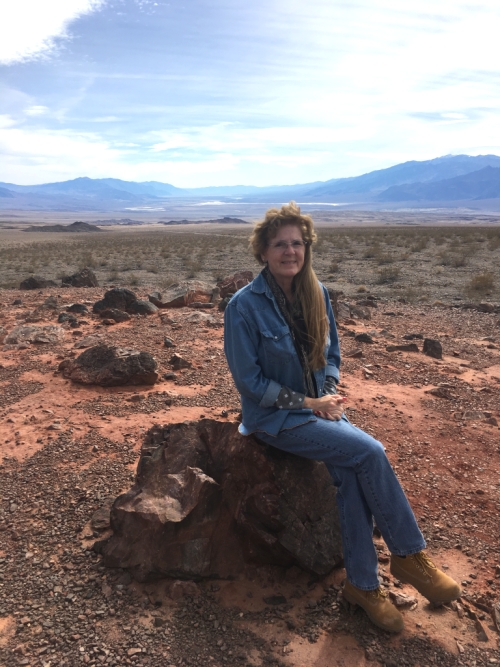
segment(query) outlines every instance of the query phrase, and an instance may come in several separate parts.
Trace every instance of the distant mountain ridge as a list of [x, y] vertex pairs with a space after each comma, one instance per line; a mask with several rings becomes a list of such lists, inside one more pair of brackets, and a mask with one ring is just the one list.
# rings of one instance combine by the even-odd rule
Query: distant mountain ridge
[[429, 201], [445, 200], [488, 199], [500, 198], [500, 168], [488, 166], [480, 170], [448, 179], [441, 180], [433, 183], [415, 183], [390, 187], [378, 196], [378, 200], [387, 202], [424, 200]]
[[111, 178], [95, 179], [83, 177], [61, 182], [24, 186], [8, 183], [0, 183], [0, 209], [39, 210], [117, 210], [160, 206], [162, 201], [174, 199], [198, 199], [202, 197], [226, 198], [231, 202], [236, 197], [246, 202], [276, 202], [294, 199], [311, 203], [338, 202], [344, 205], [385, 203], [433, 201], [446, 202], [487, 199], [500, 199], [499, 179], [500, 169], [500, 157], [495, 155], [448, 155], [424, 161], [410, 161], [354, 177], [333, 179], [326, 181], [292, 185], [260, 187], [254, 186], [223, 186], [196, 188], [180, 188], [156, 181], [136, 182]]

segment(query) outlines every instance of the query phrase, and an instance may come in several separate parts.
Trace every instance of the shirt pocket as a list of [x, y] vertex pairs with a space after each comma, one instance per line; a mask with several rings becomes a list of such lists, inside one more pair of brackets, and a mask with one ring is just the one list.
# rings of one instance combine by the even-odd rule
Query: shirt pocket
[[286, 326], [272, 329], [266, 329], [261, 331], [264, 356], [267, 362], [273, 365], [277, 365], [288, 364], [293, 360], [296, 354], [289, 328]]

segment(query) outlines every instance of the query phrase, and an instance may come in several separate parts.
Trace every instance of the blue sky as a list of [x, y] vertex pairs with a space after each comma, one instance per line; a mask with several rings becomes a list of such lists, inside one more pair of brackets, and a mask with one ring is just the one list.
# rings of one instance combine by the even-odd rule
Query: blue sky
[[161, 0], [17, 0], [0, 8], [0, 181], [31, 184], [88, 176], [163, 181], [182, 187], [244, 184], [263, 185], [300, 183], [359, 174], [411, 159], [423, 160], [450, 153], [500, 153], [500, 74], [499, 65], [500, 3], [496, 0], [465, 2], [458, 0], [350, 0], [190, 0], [165, 2]]

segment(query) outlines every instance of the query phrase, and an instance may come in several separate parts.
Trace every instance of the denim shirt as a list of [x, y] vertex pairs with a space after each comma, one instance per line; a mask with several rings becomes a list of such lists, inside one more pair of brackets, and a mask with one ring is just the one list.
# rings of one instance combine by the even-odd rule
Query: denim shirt
[[[303, 384], [303, 373], [299, 358], [296, 352], [289, 328], [264, 277], [260, 273], [252, 282], [237, 292], [227, 305], [224, 316], [224, 349], [230, 370], [241, 398], [242, 416], [241, 433], [247, 435], [256, 431], [264, 431], [271, 435], [277, 435], [280, 430], [292, 428], [316, 419], [312, 410], [307, 408], [290, 410], [276, 408], [274, 404], [283, 385], [297, 392], [306, 393]], [[325, 299], [326, 310], [330, 325], [330, 332], [325, 351], [326, 366], [314, 372], [317, 389], [321, 397], [326, 374], [339, 379], [340, 355], [338, 336], [332, 309], [326, 288], [322, 286]]]

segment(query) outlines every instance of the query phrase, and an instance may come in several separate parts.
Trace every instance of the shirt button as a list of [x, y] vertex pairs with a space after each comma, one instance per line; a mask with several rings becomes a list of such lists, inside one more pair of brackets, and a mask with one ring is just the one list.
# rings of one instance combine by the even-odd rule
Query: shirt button
[[279, 339], [277, 338], [279, 337], [275, 336], [275, 340]]

